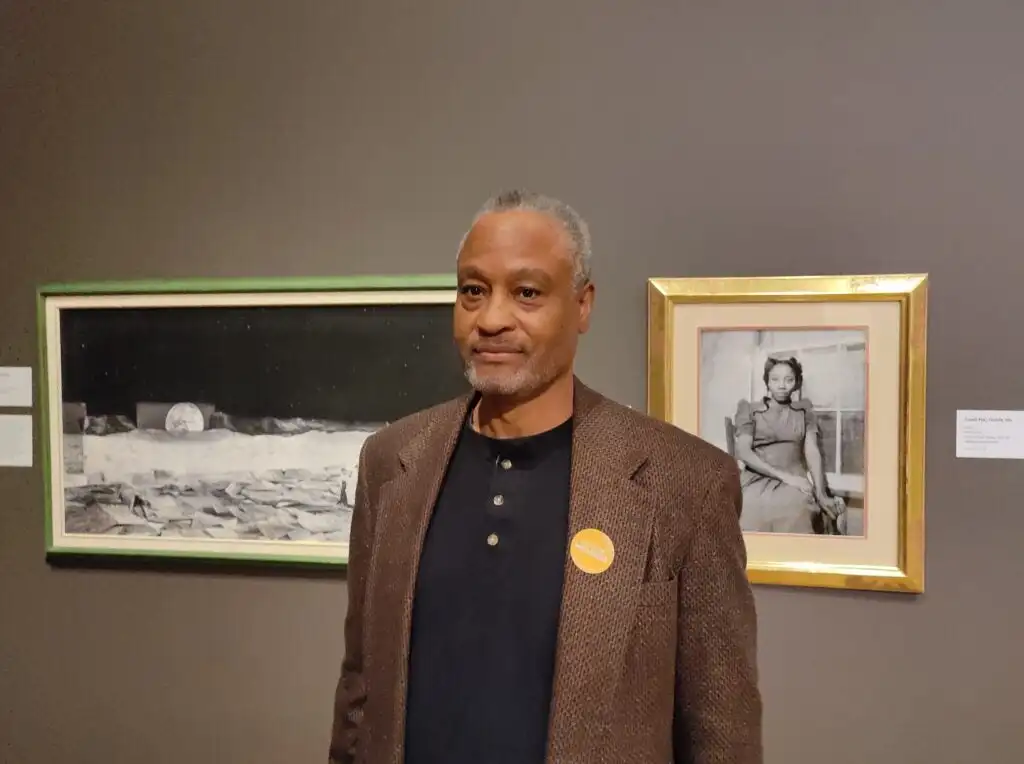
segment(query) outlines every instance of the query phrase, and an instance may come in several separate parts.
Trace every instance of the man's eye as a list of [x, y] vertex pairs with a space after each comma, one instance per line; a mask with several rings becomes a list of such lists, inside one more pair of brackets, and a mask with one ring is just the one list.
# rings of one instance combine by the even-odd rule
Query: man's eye
[[526, 287], [521, 289], [520, 293], [524, 298], [528, 299], [532, 299], [539, 296], [539, 291], [535, 289]]
[[461, 287], [461, 292], [469, 296], [479, 296], [482, 291], [480, 287], [475, 285], [468, 285]]

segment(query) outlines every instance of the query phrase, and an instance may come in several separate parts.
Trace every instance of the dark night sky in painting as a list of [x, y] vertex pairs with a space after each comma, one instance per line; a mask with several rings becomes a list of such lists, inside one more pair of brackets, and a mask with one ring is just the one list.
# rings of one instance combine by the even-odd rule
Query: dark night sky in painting
[[61, 313], [63, 399], [67, 402], [84, 402], [90, 415], [124, 414], [134, 420], [137, 401], [210, 403], [228, 414], [246, 417], [300, 417], [376, 423], [390, 421], [468, 390], [451, 336], [451, 305], [397, 305], [68, 309]]

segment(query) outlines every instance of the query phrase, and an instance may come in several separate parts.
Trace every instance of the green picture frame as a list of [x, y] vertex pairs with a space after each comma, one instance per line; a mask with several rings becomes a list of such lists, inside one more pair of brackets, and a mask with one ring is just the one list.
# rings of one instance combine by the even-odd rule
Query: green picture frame
[[45, 548], [48, 559], [75, 557], [151, 558], [344, 567], [349, 559], [347, 538], [361, 442], [385, 423], [467, 389], [451, 336], [451, 313], [457, 292], [455, 274], [322, 278], [241, 278], [121, 281], [47, 284], [37, 289], [41, 464], [45, 514]]

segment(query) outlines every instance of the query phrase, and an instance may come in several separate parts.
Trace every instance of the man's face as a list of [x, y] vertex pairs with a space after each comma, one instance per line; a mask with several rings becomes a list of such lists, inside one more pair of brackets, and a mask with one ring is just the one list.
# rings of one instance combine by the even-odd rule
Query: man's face
[[520, 397], [535, 392], [571, 370], [579, 334], [587, 331], [593, 298], [592, 284], [576, 290], [569, 237], [558, 221], [546, 214], [530, 211], [511, 211], [484, 215], [471, 230], [458, 257], [459, 293], [454, 312], [454, 335], [471, 385], [482, 393]]

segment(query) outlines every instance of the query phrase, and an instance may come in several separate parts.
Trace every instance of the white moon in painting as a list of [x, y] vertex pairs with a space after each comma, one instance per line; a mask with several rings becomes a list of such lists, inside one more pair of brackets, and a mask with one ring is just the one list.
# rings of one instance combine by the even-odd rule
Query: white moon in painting
[[170, 408], [165, 420], [165, 427], [168, 432], [177, 433], [200, 432], [205, 429], [204, 417], [201, 411], [194, 403], [178, 403]]

